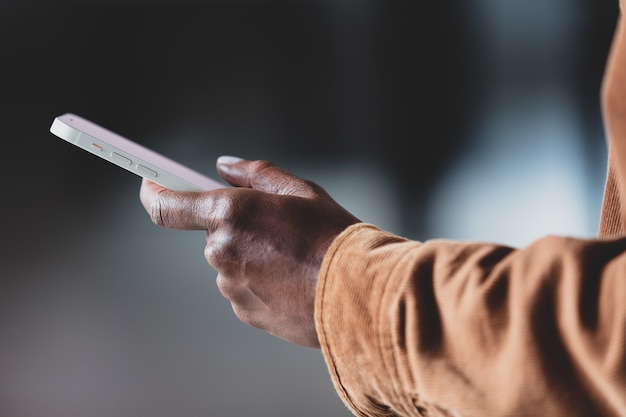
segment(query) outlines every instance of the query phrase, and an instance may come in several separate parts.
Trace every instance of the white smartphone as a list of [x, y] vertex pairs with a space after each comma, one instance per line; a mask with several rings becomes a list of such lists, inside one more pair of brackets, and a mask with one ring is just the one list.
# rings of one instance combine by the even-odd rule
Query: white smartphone
[[50, 128], [50, 132], [56, 136], [135, 174], [146, 178], [167, 188], [178, 191], [205, 191], [225, 187], [227, 186], [164, 156], [133, 141], [119, 135], [75, 114], [68, 113], [55, 118]]

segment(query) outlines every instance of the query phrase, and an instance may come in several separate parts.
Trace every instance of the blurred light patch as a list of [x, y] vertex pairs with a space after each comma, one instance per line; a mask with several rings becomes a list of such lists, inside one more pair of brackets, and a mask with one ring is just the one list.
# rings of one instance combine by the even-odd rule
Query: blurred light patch
[[435, 236], [468, 240], [484, 240], [515, 245], [524, 245], [546, 234], [564, 234], [580, 236], [593, 236], [596, 232], [596, 205], [587, 198], [587, 168], [582, 142], [582, 133], [568, 97], [556, 90], [540, 96], [532, 96], [527, 100], [510, 101], [497, 106], [474, 134], [480, 138], [470, 152], [466, 153], [440, 184], [433, 197], [428, 216]]

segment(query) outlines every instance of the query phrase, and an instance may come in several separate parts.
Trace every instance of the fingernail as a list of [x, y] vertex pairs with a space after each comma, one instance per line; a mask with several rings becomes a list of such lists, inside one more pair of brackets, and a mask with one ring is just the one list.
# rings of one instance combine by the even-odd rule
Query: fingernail
[[227, 156], [222, 156], [218, 157], [217, 162], [219, 164], [224, 164], [228, 165], [230, 164], [234, 164], [243, 160], [244, 159], [234, 156], [229, 156], [225, 155]]

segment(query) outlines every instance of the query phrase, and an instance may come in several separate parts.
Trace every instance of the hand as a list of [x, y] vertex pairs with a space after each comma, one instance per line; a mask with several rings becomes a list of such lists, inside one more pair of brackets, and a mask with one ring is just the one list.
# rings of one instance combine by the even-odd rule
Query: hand
[[230, 301], [235, 314], [242, 321], [292, 343], [313, 347], [320, 347], [314, 321], [315, 292], [321, 264], [330, 244], [339, 233], [359, 220], [338, 204], [319, 185], [295, 176], [265, 161], [248, 161], [233, 157], [220, 157], [216, 165], [220, 176], [234, 187], [198, 193], [172, 191], [147, 180], [143, 180], [140, 193], [142, 203], [154, 223], [163, 227], [181, 230], [207, 230], [205, 257], [208, 263], [218, 271], [217, 285], [222, 295]]

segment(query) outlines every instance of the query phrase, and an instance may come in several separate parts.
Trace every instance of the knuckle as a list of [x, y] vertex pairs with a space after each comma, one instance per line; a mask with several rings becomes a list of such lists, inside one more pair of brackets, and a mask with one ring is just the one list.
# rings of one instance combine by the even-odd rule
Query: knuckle
[[211, 265], [218, 271], [229, 275], [230, 276], [236, 273], [238, 262], [238, 252], [232, 236], [228, 233], [222, 231], [218, 231], [213, 233], [207, 241], [204, 251], [204, 256], [207, 262]]
[[297, 187], [299, 187], [300, 192], [310, 194], [311, 196], [320, 195], [324, 195], [325, 191], [318, 184], [311, 180], [307, 179], [299, 179]]
[[231, 301], [235, 298], [236, 291], [231, 280], [224, 275], [220, 273], [216, 279], [216, 284], [218, 289], [222, 295], [227, 299]]
[[296, 195], [310, 198], [320, 194], [319, 190], [317, 185], [311, 181], [298, 178], [286, 178], [282, 187], [284, 191], [283, 193], [287, 195]]
[[262, 329], [265, 327], [263, 322], [257, 318], [255, 314], [254, 314], [249, 310], [236, 304], [231, 304], [234, 313], [239, 320], [244, 323], [248, 325], [253, 327]]
[[176, 228], [177, 224], [177, 212], [176, 208], [179, 204], [175, 196], [171, 194], [168, 190], [159, 190], [152, 201], [150, 209], [150, 217], [153, 223], [164, 228]]
[[258, 174], [269, 169], [271, 169], [276, 168], [274, 164], [266, 160], [256, 160], [250, 162], [250, 166], [251, 170], [254, 174]]
[[166, 227], [166, 223], [165, 220], [166, 216], [164, 215], [165, 211], [163, 199], [161, 193], [158, 193], [151, 203], [150, 212], [149, 212], [152, 222], [157, 225], [162, 227]]
[[274, 188], [278, 194], [287, 195], [295, 195], [311, 197], [319, 194], [323, 194], [321, 187], [314, 182], [294, 175], [278, 167], [269, 161], [262, 160], [252, 161], [252, 175], [262, 179], [267, 179], [272, 182]]
[[222, 262], [219, 262], [225, 257], [221, 255], [223, 254], [223, 249], [218, 247], [214, 244], [206, 244], [204, 251], [204, 256], [207, 262], [218, 270], [222, 270]]
[[240, 227], [241, 223], [246, 221], [248, 214], [253, 211], [258, 202], [254, 198], [250, 198], [250, 194], [248, 189], [236, 189], [229, 193], [225, 193], [216, 200], [212, 208], [212, 228], [209, 230], [216, 231], [218, 230], [224, 234], [220, 238], [225, 240], [226, 232], [235, 230]]
[[232, 219], [236, 217], [236, 207], [239, 205], [237, 197], [231, 193], [226, 193], [221, 197], [217, 203], [217, 207], [213, 210], [215, 218], [220, 220], [223, 222], [228, 222]]
[[235, 279], [228, 277], [223, 274], [218, 274], [216, 281], [217, 288], [224, 298], [226, 298], [231, 304], [236, 313], [238, 312], [242, 315], [244, 315], [246, 310], [243, 306], [248, 304], [248, 290], [245, 286], [241, 284]]

